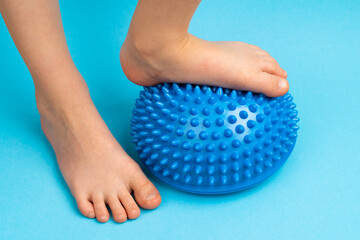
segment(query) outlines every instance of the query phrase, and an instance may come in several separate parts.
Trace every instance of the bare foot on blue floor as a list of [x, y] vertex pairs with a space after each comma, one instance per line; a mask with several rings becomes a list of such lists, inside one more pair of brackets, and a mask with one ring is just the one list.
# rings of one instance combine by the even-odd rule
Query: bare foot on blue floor
[[276, 60], [267, 53], [256, 46], [240, 42], [213, 42], [202, 40], [188, 33], [185, 37], [172, 42], [161, 43], [155, 44], [146, 42], [146, 38], [142, 41], [134, 40], [133, 34], [129, 33], [127, 38], [121, 49], [120, 58], [124, 73], [133, 82], [139, 85], [148, 86], [163, 82], [191, 83], [205, 85], [219, 86], [233, 89], [246, 90], [263, 93], [268, 96], [275, 97], [283, 95], [287, 92], [289, 88], [286, 71], [281, 68]]
[[[154, 209], [161, 203], [160, 193], [144, 174], [136, 162], [128, 156], [113, 136], [100, 116], [90, 98], [84, 80], [74, 79], [74, 84], [66, 93], [72, 95], [71, 101], [61, 99], [61, 97], [53, 99], [57, 96], [43, 97], [41, 93], [37, 93], [37, 103], [41, 118], [42, 129], [54, 149], [60, 169], [78, 205], [79, 209], [84, 216], [91, 218], [96, 217], [99, 222], [106, 222], [110, 218], [106, 205], [110, 207], [115, 222], [123, 222], [129, 219], [136, 219], [140, 213], [139, 206], [148, 209]], [[77, 82], [83, 82], [84, 84], [75, 84]], [[134, 193], [135, 200], [130, 193]]]

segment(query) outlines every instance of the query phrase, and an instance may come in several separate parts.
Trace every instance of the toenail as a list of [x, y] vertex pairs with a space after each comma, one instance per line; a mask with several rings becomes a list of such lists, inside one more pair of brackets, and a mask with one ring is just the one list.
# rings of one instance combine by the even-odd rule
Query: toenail
[[287, 84], [285, 79], [280, 79], [279, 82], [279, 89], [281, 89], [286, 88]]
[[95, 216], [93, 212], [89, 212], [87, 216], [89, 218], [94, 218]]
[[132, 210], [131, 213], [133, 215], [137, 215], [137, 210]]
[[154, 199], [157, 195], [157, 193], [152, 193], [148, 195], [145, 199], [146, 200], [150, 200]]
[[107, 217], [105, 216], [100, 216], [99, 219], [101, 221], [106, 221]]
[[116, 218], [120, 220], [126, 219], [125, 216], [126, 215], [117, 215], [117, 217]]

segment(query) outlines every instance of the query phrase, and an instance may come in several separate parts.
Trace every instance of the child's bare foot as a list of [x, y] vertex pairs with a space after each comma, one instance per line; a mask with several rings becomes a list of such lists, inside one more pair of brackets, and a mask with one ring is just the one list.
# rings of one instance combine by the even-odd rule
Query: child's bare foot
[[242, 90], [248, 90], [256, 92], [260, 92], [272, 97], [280, 96], [284, 94], [288, 91], [289, 86], [286, 80], [287, 74], [279, 65], [276, 60], [267, 53], [256, 46], [240, 42], [211, 42], [200, 39], [190, 34], [171, 41], [159, 42], [150, 39], [139, 39], [130, 30], [128, 36], [122, 47], [120, 54], [121, 63], [125, 74], [134, 83], [145, 86], [152, 85], [162, 82], [172, 82], [204, 84]]
[[[75, 199], [82, 214], [87, 217], [92, 218], [96, 217], [98, 221], [105, 222], [110, 218], [106, 205], [110, 206], [115, 222], [121, 222], [139, 217], [140, 211], [138, 205], [147, 209], [154, 209], [161, 203], [161, 198], [155, 186], [148, 180], [139, 167], [125, 152], [110, 132], [97, 111], [88, 94], [86, 87], [73, 85], [73, 93], [67, 93], [73, 96], [72, 100], [65, 103], [61, 99], [57, 99], [55, 104], [48, 104], [52, 102], [37, 93], [37, 102], [41, 118], [42, 127], [46, 136], [54, 148], [60, 169]], [[130, 194], [133, 190], [136, 202]]]

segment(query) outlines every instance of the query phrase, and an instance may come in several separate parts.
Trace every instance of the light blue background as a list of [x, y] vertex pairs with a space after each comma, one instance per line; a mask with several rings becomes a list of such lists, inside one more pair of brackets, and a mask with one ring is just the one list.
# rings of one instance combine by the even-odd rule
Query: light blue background
[[[293, 153], [281, 171], [261, 185], [243, 192], [220, 196], [198, 196], [177, 191], [155, 180], [164, 200], [160, 207], [152, 212], [143, 210], [139, 219], [118, 225], [112, 220], [104, 224], [82, 217], [57, 167], [54, 154], [41, 131], [31, 77], [13, 43], [4, 23], [0, 17], [0, 239], [360, 239], [360, 36], [360, 3], [356, 1], [226, 1], [206, 0], [200, 6], [193, 19], [190, 30], [194, 35], [211, 40], [237, 40], [258, 45], [276, 58], [288, 73], [292, 93], [298, 106], [301, 121], [298, 141]], [[136, 1], [79, 1], [62, 0], [61, 7], [64, 25], [71, 53], [77, 66], [87, 81], [94, 101], [112, 132], [133, 158], [138, 159], [130, 140], [129, 127], [132, 106], [141, 88], [127, 81], [120, 67], [118, 55], [136, 5]]]

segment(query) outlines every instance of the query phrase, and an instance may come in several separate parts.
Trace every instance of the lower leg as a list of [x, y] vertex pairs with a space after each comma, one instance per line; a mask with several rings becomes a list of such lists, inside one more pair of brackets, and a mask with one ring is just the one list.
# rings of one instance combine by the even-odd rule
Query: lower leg
[[109, 205], [116, 221], [122, 222], [129, 218], [136, 218], [139, 214], [139, 209], [131, 195], [132, 190], [138, 203], [143, 208], [154, 208], [158, 206], [161, 199], [156, 189], [141, 171], [139, 167], [124, 151], [114, 138], [101, 118], [90, 97], [86, 83], [74, 65], [68, 50], [63, 30], [58, 2], [45, 0], [31, 0], [27, 1], [15, 0], [0, 0], [0, 7], [2, 15], [14, 41], [28, 68], [33, 78], [35, 87], [37, 104], [41, 117], [42, 127], [45, 134], [55, 150], [60, 169], [68, 185], [78, 204], [80, 211], [86, 216], [91, 218], [96, 216], [99, 221], [105, 222], [110, 217], [105, 205]]
[[[66, 42], [63, 30], [59, 8], [57, 1], [37, 0], [30, 1], [8, 0], [0, 0], [0, 4], [2, 11], [2, 15], [12, 37], [33, 78], [36, 92], [37, 102], [40, 112], [45, 111], [49, 107], [65, 108], [66, 105], [82, 104], [85, 98], [89, 102], [89, 96], [85, 82], [76, 68], [71, 58]], [[78, 94], [73, 95], [74, 91]]]
[[205, 84], [264, 93], [269, 96], [279, 96], [285, 94], [288, 90], [287, 74], [268, 53], [255, 46], [240, 42], [211, 42], [200, 39], [188, 33], [189, 23], [201, 0], [174, 0], [170, 1], [154, 0], [139, 0], [138, 4], [133, 17], [126, 40], [121, 49], [120, 58], [124, 72], [130, 80], [140, 85], [151, 85], [166, 81], [201, 84]]

